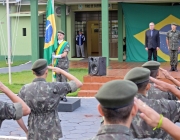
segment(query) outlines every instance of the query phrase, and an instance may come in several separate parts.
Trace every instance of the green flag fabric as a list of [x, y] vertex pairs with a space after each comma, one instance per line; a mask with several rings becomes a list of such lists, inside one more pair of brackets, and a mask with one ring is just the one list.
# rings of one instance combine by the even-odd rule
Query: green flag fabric
[[52, 4], [52, 0], [48, 0], [47, 4], [46, 15], [46, 31], [45, 36], [44, 51], [44, 59], [46, 59], [49, 65], [50, 64], [52, 63], [52, 54], [57, 48], [57, 37], [56, 26], [54, 13], [54, 9]]
[[[122, 6], [124, 14], [126, 33], [126, 42], [127, 52], [126, 61], [133, 62], [138, 62], [147, 61], [148, 54], [146, 50], [145, 49], [145, 33], [149, 28], [149, 23], [154, 21], [155, 25], [155, 29], [159, 30], [160, 36], [160, 50], [158, 50], [158, 61], [170, 61], [168, 47], [167, 49], [166, 40], [166, 35], [169, 30], [171, 30], [171, 23], [174, 22], [178, 23], [177, 30], [180, 30], [180, 16], [179, 12], [180, 6], [163, 6], [159, 4], [160, 5], [139, 4], [134, 4], [122, 3]], [[180, 60], [180, 55], [178, 55], [178, 60]]]

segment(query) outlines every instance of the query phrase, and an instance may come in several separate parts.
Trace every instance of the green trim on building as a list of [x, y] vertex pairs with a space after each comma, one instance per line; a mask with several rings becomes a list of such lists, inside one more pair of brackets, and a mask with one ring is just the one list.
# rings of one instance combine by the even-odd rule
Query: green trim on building
[[119, 62], [123, 62], [123, 13], [121, 3], [118, 3], [118, 60]]
[[38, 17], [38, 1], [36, 0], [32, 0], [30, 1], [31, 5], [30, 7], [31, 11], [31, 41], [32, 57], [32, 62], [37, 61], [35, 60], [39, 59], [39, 29], [38, 22], [39, 24]]
[[66, 25], [67, 27], [66, 20], [66, 5], [61, 5], [61, 30], [65, 32], [65, 37], [64, 38], [66, 41], [67, 37], [67, 30]]
[[106, 57], [106, 63], [108, 67], [109, 65], [109, 9], [108, 11], [109, 5], [109, 0], [101, 0], [102, 10], [101, 12], [103, 13], [102, 16], [102, 23], [101, 21], [102, 25], [102, 56], [105, 57]]

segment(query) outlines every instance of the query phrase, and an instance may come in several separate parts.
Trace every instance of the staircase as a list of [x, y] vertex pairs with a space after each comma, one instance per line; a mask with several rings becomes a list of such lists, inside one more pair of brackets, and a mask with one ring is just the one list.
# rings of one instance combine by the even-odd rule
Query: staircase
[[87, 75], [89, 76], [84, 76], [83, 79], [83, 85], [78, 93], [78, 96], [81, 97], [94, 97], [94, 96], [102, 85], [107, 82], [109, 81], [122, 79], [121, 77], [107, 76], [93, 76]]
[[[121, 71], [121, 74], [116, 74], [116, 71], [113, 70], [109, 73], [111, 73], [111, 75], [109, 74], [105, 76], [92, 76], [88, 75], [83, 77], [83, 85], [78, 93], [78, 97], [94, 97], [97, 92], [101, 86], [105, 83], [109, 81], [115, 80], [119, 80], [124, 78], [124, 76], [127, 72], [129, 70], [118, 70]], [[159, 80], [172, 84], [172, 82], [165, 78], [161, 72], [160, 71], [160, 75], [158, 77]], [[180, 74], [176, 72], [172, 72], [171, 75], [179, 81], [180, 81]]]

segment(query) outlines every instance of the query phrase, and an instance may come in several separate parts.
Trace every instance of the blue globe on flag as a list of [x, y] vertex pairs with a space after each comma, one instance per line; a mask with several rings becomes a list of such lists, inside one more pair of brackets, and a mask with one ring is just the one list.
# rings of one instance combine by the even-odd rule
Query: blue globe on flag
[[50, 21], [48, 19], [46, 22], [46, 30], [45, 39], [45, 43], [49, 43], [51, 40], [53, 33], [53, 28]]

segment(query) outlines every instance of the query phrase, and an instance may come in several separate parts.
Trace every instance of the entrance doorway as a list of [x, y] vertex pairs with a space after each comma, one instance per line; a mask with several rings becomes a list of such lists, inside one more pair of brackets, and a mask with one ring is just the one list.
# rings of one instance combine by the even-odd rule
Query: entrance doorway
[[[75, 12], [75, 37], [77, 33], [81, 28], [85, 36], [86, 40], [84, 45], [85, 53], [86, 57], [93, 56], [102, 56], [102, 36], [101, 17], [102, 19], [101, 11], [83, 11], [79, 12]], [[118, 35], [117, 31], [118, 27], [118, 12], [116, 11], [109, 11], [109, 57], [112, 58], [117, 58], [118, 56]], [[76, 47], [75, 45], [74, 47]]]
[[87, 24], [87, 39], [88, 37], [87, 44], [88, 56], [99, 56], [99, 21], [88, 21]]

